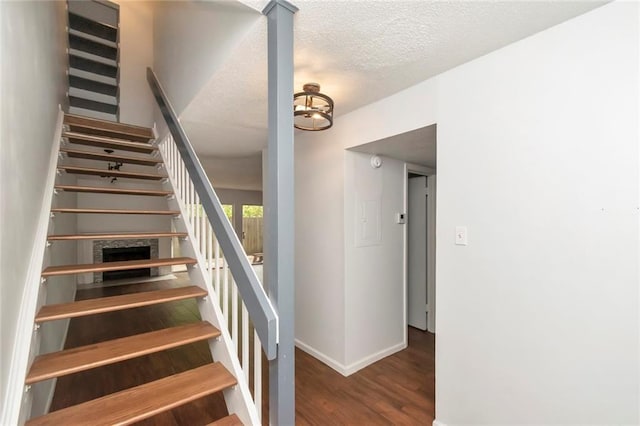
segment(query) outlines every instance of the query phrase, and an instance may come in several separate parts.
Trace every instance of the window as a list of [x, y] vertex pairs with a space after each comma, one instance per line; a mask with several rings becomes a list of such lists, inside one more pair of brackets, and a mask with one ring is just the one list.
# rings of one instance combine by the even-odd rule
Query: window
[[242, 240], [244, 249], [247, 254], [259, 253], [263, 253], [263, 206], [259, 205], [242, 205]]

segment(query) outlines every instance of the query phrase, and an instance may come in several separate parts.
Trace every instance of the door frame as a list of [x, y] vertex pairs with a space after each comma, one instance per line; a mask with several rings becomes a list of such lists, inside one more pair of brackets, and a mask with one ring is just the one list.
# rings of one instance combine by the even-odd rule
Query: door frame
[[[436, 179], [436, 169], [430, 168], [425, 166], [409, 163], [404, 163], [404, 181], [403, 185], [404, 199], [404, 211], [408, 213], [409, 191], [409, 173], [426, 176], [429, 193], [427, 200], [427, 285], [428, 308], [430, 314], [432, 311], [434, 315], [428, 315], [427, 327], [427, 331], [435, 333], [435, 305], [433, 304], [435, 297], [435, 235], [436, 201], [437, 186]], [[408, 305], [407, 301], [408, 293], [408, 247], [409, 243], [408, 236], [408, 226], [404, 226], [403, 233], [403, 318], [404, 323], [407, 328], [405, 334], [405, 344], [408, 344]]]

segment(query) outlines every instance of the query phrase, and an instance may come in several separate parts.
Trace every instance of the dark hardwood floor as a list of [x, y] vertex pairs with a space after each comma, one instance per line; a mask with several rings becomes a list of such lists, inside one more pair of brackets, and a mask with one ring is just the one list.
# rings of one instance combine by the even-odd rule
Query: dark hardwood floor
[[[434, 354], [435, 336], [409, 327], [409, 347], [348, 377], [343, 376], [304, 352], [296, 349], [296, 423], [301, 425], [430, 425], [434, 417], [435, 380], [434, 375]], [[206, 343], [198, 343], [59, 378], [51, 407], [53, 411], [212, 362]], [[194, 300], [188, 300], [72, 319], [65, 348], [71, 348], [101, 341], [188, 323], [201, 320]], [[203, 425], [228, 414], [222, 395], [212, 395], [138, 423], [142, 425]], [[187, 275], [181, 272], [176, 280], [145, 283], [78, 291], [77, 300], [187, 285]], [[264, 424], [268, 424], [268, 406], [263, 404]], [[265, 379], [263, 392], [266, 396], [267, 383]]]
[[370, 366], [348, 377], [343, 376], [324, 364], [300, 350], [296, 350], [296, 423], [300, 425], [431, 425], [434, 419], [435, 409], [435, 376], [434, 363], [435, 335], [409, 327], [409, 347]]

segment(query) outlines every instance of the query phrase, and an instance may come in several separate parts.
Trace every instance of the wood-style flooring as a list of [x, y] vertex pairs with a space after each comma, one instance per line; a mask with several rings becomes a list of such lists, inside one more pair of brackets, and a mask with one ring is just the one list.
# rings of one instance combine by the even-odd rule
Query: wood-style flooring
[[[435, 339], [433, 334], [409, 328], [409, 347], [348, 377], [343, 376], [304, 352], [296, 349], [296, 425], [430, 425], [434, 418], [435, 377], [434, 370], [434, 355]], [[53, 411], [200, 366], [212, 360], [206, 343], [201, 342], [59, 378], [51, 407]], [[200, 317], [194, 299], [162, 304], [71, 319], [65, 349], [130, 335], [199, 321]], [[203, 425], [228, 414], [222, 395], [212, 395], [138, 423], [140, 425]], [[181, 273], [176, 280], [151, 282], [78, 291], [76, 299], [80, 300], [189, 285], [186, 274]], [[268, 408], [265, 400], [263, 411], [264, 424], [268, 424]], [[267, 383], [265, 379], [263, 392], [266, 396]]]

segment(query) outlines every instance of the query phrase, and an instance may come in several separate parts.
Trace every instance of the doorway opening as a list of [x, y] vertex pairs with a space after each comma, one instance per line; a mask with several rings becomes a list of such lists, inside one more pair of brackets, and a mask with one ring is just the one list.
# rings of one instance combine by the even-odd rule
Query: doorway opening
[[[381, 347], [388, 342], [396, 342], [397, 354], [414, 354], [424, 357], [417, 372], [427, 384], [416, 391], [416, 398], [428, 399], [431, 407], [435, 406], [435, 348], [436, 344], [435, 303], [435, 212], [437, 124], [427, 126], [348, 148], [352, 153], [345, 154], [345, 223], [350, 226], [345, 232], [345, 262], [349, 262], [345, 279], [358, 283], [366, 276], [366, 287], [377, 294], [385, 293], [384, 301], [363, 294], [359, 296], [373, 303], [379, 303], [381, 308], [376, 310], [377, 319], [388, 326], [384, 330], [384, 342], [380, 336], [374, 343]], [[414, 310], [420, 319], [419, 323], [413, 322]], [[414, 211], [415, 206], [420, 206], [422, 217]], [[415, 204], [409, 197], [417, 193]], [[410, 244], [409, 239], [414, 237], [417, 242]], [[420, 289], [419, 296], [414, 294], [414, 289]], [[367, 313], [361, 313], [358, 318], [365, 318]], [[359, 244], [359, 236], [363, 241], [368, 244]], [[418, 283], [410, 286], [409, 279]], [[409, 269], [414, 262], [418, 267]]]
[[405, 229], [405, 271], [407, 302], [406, 317], [408, 326], [435, 334], [435, 224], [436, 176], [433, 170], [421, 166], [406, 164], [406, 176], [407, 182], [405, 191], [407, 210], [407, 225]]

